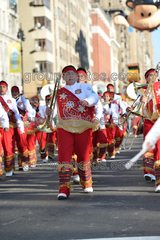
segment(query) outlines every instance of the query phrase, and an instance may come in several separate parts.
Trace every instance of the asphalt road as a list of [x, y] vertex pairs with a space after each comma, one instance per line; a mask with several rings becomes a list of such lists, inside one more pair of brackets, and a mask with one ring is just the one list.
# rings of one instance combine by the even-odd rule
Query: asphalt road
[[[136, 165], [130, 170], [124, 169], [124, 163], [136, 154], [140, 150], [142, 143], [142, 137], [136, 138], [133, 147], [131, 151], [123, 151], [112, 161], [108, 160], [106, 164], [101, 164], [92, 170], [94, 192], [90, 194], [83, 193], [80, 185], [74, 185], [74, 190], [68, 199], [63, 201], [58, 201], [57, 197], [59, 185], [58, 183], [57, 156], [54, 160], [44, 164], [39, 157], [37, 167], [27, 172], [16, 171], [14, 177], [6, 178], [4, 174], [0, 182], [0, 239], [7, 240], [44, 240], [60, 240], [83, 239], [97, 239], [102, 238], [107, 239], [111, 238], [128, 237], [127, 240], [137, 236], [144, 236], [144, 240], [151, 239], [146, 236], [159, 236], [156, 240], [160, 238], [160, 194], [154, 192], [154, 182], [146, 183], [143, 177], [143, 173], [139, 168], [142, 164], [141, 158]], [[131, 135], [128, 141], [131, 141]]]

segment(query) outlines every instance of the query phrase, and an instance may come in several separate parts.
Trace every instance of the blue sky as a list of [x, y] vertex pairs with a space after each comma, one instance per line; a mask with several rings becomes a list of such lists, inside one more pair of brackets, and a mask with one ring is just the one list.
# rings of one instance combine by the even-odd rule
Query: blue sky
[[159, 30], [154, 30], [152, 33], [152, 42], [154, 50], [154, 62], [155, 66], [153, 67], [156, 67], [157, 63], [160, 62], [160, 28], [157, 29]]

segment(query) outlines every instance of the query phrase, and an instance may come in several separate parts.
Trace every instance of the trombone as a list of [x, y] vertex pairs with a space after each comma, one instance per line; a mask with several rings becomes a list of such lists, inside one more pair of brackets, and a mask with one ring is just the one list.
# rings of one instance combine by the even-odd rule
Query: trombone
[[[130, 98], [135, 98], [134, 102], [132, 103], [131, 107], [133, 110], [128, 113], [123, 119], [123, 121], [119, 124], [118, 125], [120, 129], [123, 129], [124, 127], [125, 122], [127, 121], [130, 116], [130, 115], [134, 113], [133, 111], [137, 105], [137, 101], [139, 100], [140, 96], [139, 94], [137, 98], [137, 94], [139, 89], [149, 86], [147, 85], [149, 84], [139, 84], [134, 82], [130, 84], [127, 88], [127, 93]], [[134, 142], [135, 138], [136, 135], [138, 130], [141, 123], [141, 119], [138, 124], [136, 132], [135, 131], [135, 136], [134, 136], [129, 148], [128, 147], [127, 151], [130, 151]], [[123, 149], [126, 149], [126, 145], [130, 131], [130, 129], [133, 127], [131, 126], [128, 131], [127, 135], [123, 141], [122, 145]]]
[[[124, 125], [127, 120], [132, 113], [132, 111], [130, 111], [124, 118], [123, 116], [123, 121], [122, 122], [118, 124], [119, 128], [123, 129], [124, 127]], [[140, 96], [139, 94], [138, 96], [133, 103], [132, 102], [131, 108], [134, 110], [136, 106], [136, 102], [137, 102]], [[120, 118], [122, 118], [121, 116]]]
[[[52, 131], [51, 122], [50, 118], [52, 117], [49, 115], [48, 115], [45, 120], [43, 124], [38, 126], [38, 129], [43, 132], [51, 133]], [[50, 105], [50, 109], [52, 110], [52, 105], [54, 110], [55, 106], [57, 96], [57, 92], [59, 88], [60, 82], [60, 78], [57, 78], [53, 92]], [[54, 99], [54, 104], [53, 102]]]
[[[41, 155], [43, 159], [45, 155], [46, 157], [46, 152], [48, 143], [49, 135], [48, 133], [54, 132], [53, 131], [51, 124], [51, 119], [50, 121], [51, 116], [49, 115], [48, 115], [45, 120], [43, 124], [38, 126], [37, 128], [41, 131], [42, 131], [40, 143], [41, 146], [42, 135], [43, 137], [43, 132], [47, 132], [47, 138], [45, 148], [43, 152], [41, 152], [40, 148], [39, 151], [41, 154]], [[52, 109], [52, 105], [54, 110], [56, 102], [57, 96], [57, 92], [59, 88], [60, 82], [60, 78], [57, 78], [54, 89], [52, 94], [50, 106], [50, 109]], [[49, 89], [50, 95], [51, 93], [51, 89]], [[54, 104], [53, 102], [54, 100]]]

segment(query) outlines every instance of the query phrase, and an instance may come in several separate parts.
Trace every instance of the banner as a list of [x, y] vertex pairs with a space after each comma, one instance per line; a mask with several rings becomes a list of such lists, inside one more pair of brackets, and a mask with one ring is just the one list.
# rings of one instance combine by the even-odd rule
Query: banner
[[14, 42], [16, 43], [9, 43], [9, 50], [10, 66], [10, 72], [21, 72], [21, 53], [20, 51], [21, 47], [19, 42]]

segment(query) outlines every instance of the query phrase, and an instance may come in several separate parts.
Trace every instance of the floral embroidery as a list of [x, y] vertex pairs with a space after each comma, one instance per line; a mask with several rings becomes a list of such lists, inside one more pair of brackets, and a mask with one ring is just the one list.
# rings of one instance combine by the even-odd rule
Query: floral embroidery
[[82, 114], [84, 111], [84, 107], [82, 107], [81, 104], [78, 108], [78, 109]]
[[67, 95], [64, 93], [63, 92], [60, 96], [60, 99], [65, 99]]
[[69, 108], [73, 108], [74, 106], [74, 102], [72, 101], [70, 101], [66, 103], [66, 107]]
[[160, 90], [159, 88], [156, 92], [157, 95], [160, 96]]

